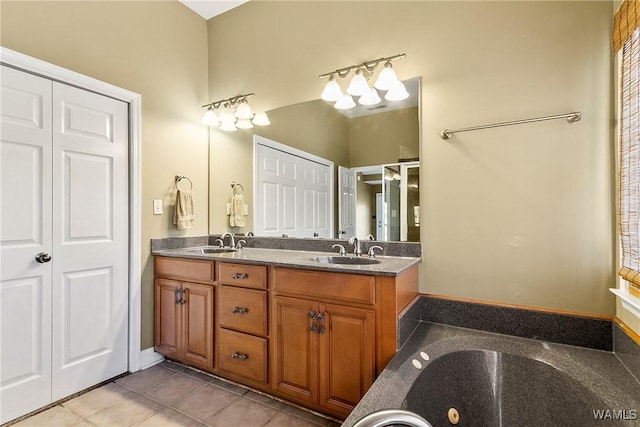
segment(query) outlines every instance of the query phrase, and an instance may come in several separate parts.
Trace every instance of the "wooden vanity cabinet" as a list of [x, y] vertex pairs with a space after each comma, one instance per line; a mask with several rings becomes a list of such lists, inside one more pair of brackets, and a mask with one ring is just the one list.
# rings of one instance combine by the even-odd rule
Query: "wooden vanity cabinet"
[[218, 354], [217, 373], [233, 380], [265, 390], [268, 389], [268, 332], [267, 310], [268, 304], [267, 267], [254, 265], [225, 263], [218, 263], [218, 330], [216, 346]]
[[154, 346], [156, 351], [170, 358], [207, 370], [213, 369], [214, 354], [213, 343], [214, 289], [213, 285], [214, 271], [214, 263], [209, 261], [156, 257], [155, 264], [156, 275], [155, 284], [155, 315]]
[[339, 417], [346, 417], [375, 380], [376, 370], [375, 310], [375, 279], [371, 276], [325, 273], [299, 270], [274, 268], [272, 286], [274, 291], [272, 318], [275, 328], [272, 339], [272, 386], [276, 393]]

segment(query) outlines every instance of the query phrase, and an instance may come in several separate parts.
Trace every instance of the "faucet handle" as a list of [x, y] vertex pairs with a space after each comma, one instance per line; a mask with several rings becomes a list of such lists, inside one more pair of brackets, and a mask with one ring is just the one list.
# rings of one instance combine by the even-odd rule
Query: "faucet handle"
[[243, 248], [243, 244], [245, 244], [247, 243], [246, 240], [242, 239], [237, 242], [236, 243], [236, 249], [241, 250]]
[[216, 239], [215, 242], [216, 243], [220, 246], [218, 247], [224, 247], [224, 243], [222, 239]]
[[376, 254], [375, 253], [375, 249], [379, 249], [382, 253], [384, 250], [381, 246], [373, 245], [375, 246], [371, 246], [368, 250], [368, 256], [374, 258], [375, 258]]
[[332, 244], [332, 249], [339, 248], [339, 254], [342, 256], [346, 256], [346, 250], [343, 245], [339, 244], [334, 244], [333, 246]]

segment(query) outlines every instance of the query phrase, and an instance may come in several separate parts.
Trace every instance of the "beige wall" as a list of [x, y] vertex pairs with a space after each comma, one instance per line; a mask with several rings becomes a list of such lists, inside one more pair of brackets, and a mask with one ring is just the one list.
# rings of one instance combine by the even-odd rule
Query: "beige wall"
[[349, 120], [349, 167], [355, 167], [397, 162], [401, 159], [414, 159], [419, 157], [419, 138], [418, 107], [413, 107], [377, 114], [353, 118]]
[[[217, 99], [248, 92], [257, 92], [251, 106], [265, 110], [318, 98], [324, 83], [317, 75], [354, 63], [403, 52], [408, 56], [394, 65], [400, 78], [422, 77], [420, 153], [422, 208], [421, 236], [424, 247], [424, 261], [420, 277], [421, 292], [589, 313], [614, 314], [614, 299], [606, 289], [615, 285], [613, 261], [614, 238], [612, 164], [611, 2], [271, 2], [253, 1], [208, 22], [210, 98]], [[459, 134], [447, 142], [439, 139], [439, 130], [575, 111], [582, 111], [583, 121], [573, 126], [561, 120]]]
[[[153, 265], [150, 255], [149, 239], [172, 236], [203, 235], [208, 231], [207, 201], [208, 193], [208, 149], [206, 129], [198, 123], [202, 113], [200, 106], [207, 100], [207, 54], [206, 21], [177, 2], [23, 2], [1, 1], [0, 6], [0, 42], [2, 46], [124, 88], [142, 95], [142, 245], [141, 261], [143, 267], [142, 288], [142, 324], [141, 349], [153, 346]], [[180, 232], [171, 224], [174, 200], [174, 174], [187, 175], [193, 182], [196, 213], [196, 228]], [[152, 216], [152, 199], [164, 199], [164, 216]]]

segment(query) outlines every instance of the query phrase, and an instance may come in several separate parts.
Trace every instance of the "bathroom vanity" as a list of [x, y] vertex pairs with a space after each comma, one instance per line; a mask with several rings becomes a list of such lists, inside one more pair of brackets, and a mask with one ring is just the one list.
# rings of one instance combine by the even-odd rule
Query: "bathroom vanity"
[[[347, 416], [397, 351], [397, 317], [418, 294], [418, 257], [377, 257], [372, 264], [341, 264], [341, 259], [327, 262], [326, 252], [246, 248], [239, 251], [207, 251], [207, 247], [155, 250], [155, 350], [169, 358], [342, 419]], [[348, 262], [361, 262], [347, 257]]]

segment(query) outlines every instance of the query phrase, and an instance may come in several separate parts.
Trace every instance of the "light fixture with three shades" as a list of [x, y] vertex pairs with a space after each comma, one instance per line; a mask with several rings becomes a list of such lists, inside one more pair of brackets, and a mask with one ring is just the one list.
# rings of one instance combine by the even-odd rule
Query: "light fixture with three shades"
[[204, 124], [208, 126], [217, 126], [224, 131], [235, 131], [238, 129], [251, 129], [254, 125], [263, 126], [271, 124], [265, 112], [259, 112], [254, 114], [246, 98], [254, 97], [256, 93], [248, 93], [217, 101], [203, 105], [202, 107], [207, 109], [201, 121]]
[[[347, 109], [354, 108], [356, 104], [353, 97], [358, 97], [358, 104], [370, 106], [383, 102], [378, 91], [385, 91], [384, 99], [388, 101], [398, 101], [406, 99], [410, 96], [403, 83], [398, 79], [390, 61], [405, 58], [405, 53], [392, 56], [364, 62], [319, 75], [320, 78], [330, 77], [321, 95], [322, 99], [329, 102], [335, 102], [334, 107], [338, 109]], [[351, 71], [355, 72], [344, 94], [336, 78], [336, 77], [344, 79], [349, 75]], [[372, 88], [368, 82], [373, 75], [380, 64], [384, 64]]]

